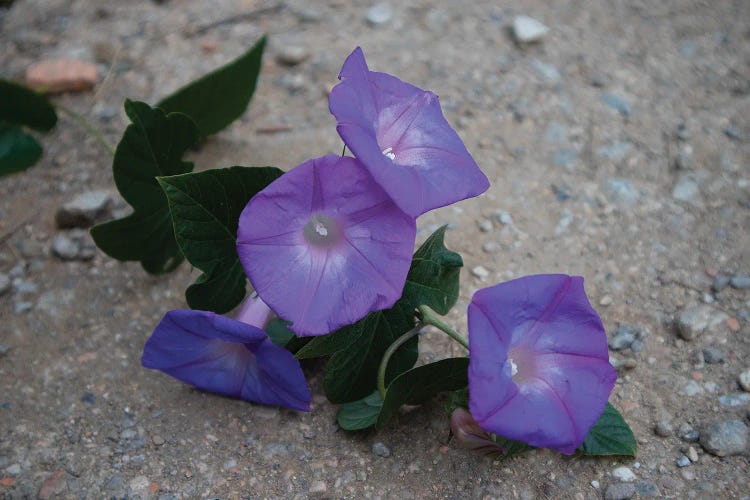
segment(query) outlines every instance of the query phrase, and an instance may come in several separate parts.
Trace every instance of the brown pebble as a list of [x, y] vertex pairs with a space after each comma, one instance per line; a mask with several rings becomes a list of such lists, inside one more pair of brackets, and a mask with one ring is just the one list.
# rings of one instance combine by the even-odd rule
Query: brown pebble
[[75, 92], [91, 89], [98, 81], [97, 67], [94, 63], [73, 59], [55, 59], [40, 61], [29, 66], [26, 71], [25, 79], [28, 86], [38, 91], [53, 93]]
[[733, 332], [738, 332], [740, 329], [740, 325], [737, 319], [732, 317], [726, 319], [726, 324], [729, 329]]
[[38, 498], [43, 499], [47, 499], [57, 495], [64, 493], [67, 487], [67, 484], [63, 476], [63, 471], [55, 471], [53, 475], [45, 480], [42, 484], [38, 493]]
[[218, 43], [212, 40], [203, 40], [200, 44], [201, 50], [206, 53], [211, 53], [215, 52], [218, 48]]

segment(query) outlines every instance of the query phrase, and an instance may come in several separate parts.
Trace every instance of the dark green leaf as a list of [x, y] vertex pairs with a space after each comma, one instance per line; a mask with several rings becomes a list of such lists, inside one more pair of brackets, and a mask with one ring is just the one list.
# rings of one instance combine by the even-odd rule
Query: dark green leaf
[[286, 346], [295, 336], [293, 332], [288, 327], [289, 322], [277, 318], [273, 318], [269, 323], [265, 329], [266, 333], [273, 343], [282, 347]]
[[449, 358], [432, 363], [413, 368], [399, 375], [387, 386], [386, 395], [377, 422], [377, 427], [383, 427], [403, 404], [418, 405], [424, 403], [439, 392], [459, 390], [468, 384], [468, 358]]
[[177, 244], [172, 226], [167, 199], [159, 185], [156, 177], [182, 174], [192, 170], [194, 164], [181, 160], [183, 153], [198, 141], [199, 131], [190, 118], [180, 113], [165, 114], [162, 110], [150, 107], [144, 103], [127, 100], [125, 104], [125, 109], [132, 122], [127, 128], [116, 150], [113, 162], [113, 171], [115, 182], [121, 195], [135, 209], [132, 215], [96, 226], [90, 231], [98, 247], [114, 259], [139, 261], [147, 272], [156, 274], [171, 271], [182, 261], [183, 257]]
[[[385, 350], [400, 336], [415, 327], [414, 311], [420, 305], [426, 305], [441, 313], [447, 313], [457, 299], [459, 273], [462, 262], [460, 255], [445, 249], [443, 242], [445, 226], [435, 232], [415, 253], [401, 299], [390, 309], [372, 313], [356, 323], [342, 328], [326, 336], [316, 337], [297, 353], [299, 359], [324, 356], [331, 356], [327, 366], [328, 371], [324, 380], [324, 386], [328, 399], [334, 403], [343, 403], [358, 400], [375, 390], [378, 367]], [[418, 357], [418, 340], [416, 336], [397, 350], [390, 360], [386, 374], [386, 385], [396, 376], [412, 367]]]
[[257, 193], [284, 173], [275, 167], [235, 167], [158, 178], [158, 180], [167, 196], [177, 243], [186, 259], [203, 273], [186, 291], [187, 304], [194, 309], [214, 311], [220, 314], [228, 312], [241, 302], [245, 295], [246, 277], [236, 249], [236, 238], [239, 216], [249, 200]]
[[0, 177], [22, 171], [34, 165], [42, 157], [42, 147], [34, 138], [27, 134], [19, 127], [0, 123]]
[[23, 86], [0, 78], [0, 120], [12, 124], [25, 126], [40, 131], [49, 131], [57, 124], [57, 115], [55, 109], [43, 95]]
[[579, 450], [586, 455], [612, 455], [635, 456], [637, 449], [637, 442], [630, 428], [617, 410], [610, 404], [608, 403], [602, 415], [589, 432]]
[[501, 456], [503, 458], [508, 458], [526, 452], [535, 448], [523, 442], [510, 440], [497, 436], [493, 435], [492, 438], [499, 446], [503, 448], [504, 452]]
[[185, 113], [195, 121], [204, 137], [215, 133], [223, 129], [244, 113], [255, 90], [261, 67], [261, 61], [266, 39], [265, 35], [248, 51], [237, 59], [189, 84], [159, 102], [157, 106], [167, 111]]
[[377, 390], [373, 393], [359, 400], [343, 404], [340, 409], [338, 415], [338, 422], [340, 427], [346, 430], [352, 431], [365, 429], [376, 424], [382, 405], [382, 401]]

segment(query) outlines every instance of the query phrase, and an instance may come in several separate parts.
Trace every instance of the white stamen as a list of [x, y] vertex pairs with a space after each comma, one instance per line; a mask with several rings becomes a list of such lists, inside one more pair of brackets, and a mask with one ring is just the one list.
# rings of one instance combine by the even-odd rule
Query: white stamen
[[511, 375], [514, 376], [518, 373], [518, 368], [517, 366], [511, 358], [508, 358], [508, 360], [511, 366]]
[[326, 227], [320, 222], [316, 222], [315, 226], [314, 228], [316, 233], [322, 237], [326, 237], [328, 235], [328, 231]]
[[395, 160], [396, 155], [392, 152], [393, 148], [392, 147], [388, 147], [382, 151], [382, 154], [392, 160]]

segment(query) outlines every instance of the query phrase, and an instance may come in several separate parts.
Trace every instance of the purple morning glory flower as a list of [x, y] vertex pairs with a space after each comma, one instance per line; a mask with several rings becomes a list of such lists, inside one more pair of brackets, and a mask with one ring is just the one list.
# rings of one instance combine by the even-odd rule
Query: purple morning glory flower
[[290, 329], [300, 336], [327, 334], [342, 326], [356, 322], [370, 312], [390, 307], [400, 298], [411, 261], [416, 231], [415, 220], [404, 214], [375, 182], [356, 159], [330, 155], [305, 162], [280, 177], [251, 199], [240, 216], [237, 243], [239, 258], [254, 288], [263, 300], [282, 318], [291, 322]]
[[437, 96], [387, 74], [369, 71], [362, 51], [358, 46], [346, 59], [339, 76], [342, 81], [330, 92], [329, 109], [338, 121], [337, 131], [353, 154], [365, 165], [375, 179], [403, 211], [415, 218], [430, 210], [481, 194], [489, 188], [489, 181], [481, 171], [457, 134], [443, 116]]
[[469, 382], [471, 414], [484, 430], [506, 438], [525, 442], [533, 446], [551, 448], [570, 455], [582, 444], [588, 432], [603, 412], [616, 378], [616, 372], [609, 363], [606, 334], [600, 318], [590, 305], [583, 288], [583, 278], [564, 275], [533, 275], [499, 284], [476, 292], [468, 309], [468, 324], [470, 349]]
[[162, 371], [177, 379], [207, 391], [254, 402], [279, 406], [302, 411], [309, 411], [311, 395], [299, 363], [290, 352], [272, 343], [261, 328], [265, 327], [273, 314], [259, 299], [249, 299], [243, 306], [236, 320], [207, 311], [189, 310], [173, 310], [166, 314], [145, 345], [142, 360], [143, 366]]

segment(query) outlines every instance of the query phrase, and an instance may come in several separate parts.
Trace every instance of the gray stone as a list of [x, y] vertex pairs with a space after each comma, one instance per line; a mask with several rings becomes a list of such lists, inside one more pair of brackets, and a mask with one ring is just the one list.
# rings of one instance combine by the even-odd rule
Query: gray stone
[[601, 100], [603, 103], [616, 110], [626, 117], [630, 115], [632, 111], [632, 106], [629, 100], [617, 95], [606, 93], [602, 95]]
[[690, 460], [690, 461], [694, 463], [698, 461], [699, 458], [696, 449], [692, 446], [688, 446], [687, 456]]
[[10, 351], [10, 347], [4, 344], [0, 344], [0, 357], [4, 356]]
[[742, 133], [738, 126], [732, 125], [731, 125], [724, 130], [726, 136], [731, 139], [734, 140], [740, 140], [742, 137]]
[[737, 392], [738, 393], [734, 393], [722, 396], [719, 399], [720, 405], [728, 407], [738, 407], [743, 406], [749, 402], [750, 402], [750, 394]]
[[478, 221], [478, 226], [481, 232], [491, 232], [494, 228], [492, 221], [488, 219], [483, 219], [480, 221]]
[[21, 466], [18, 464], [13, 464], [9, 466], [5, 469], [6, 473], [12, 476], [16, 476], [21, 474]]
[[374, 455], [387, 458], [391, 456], [391, 451], [384, 443], [377, 441], [372, 446], [372, 452]]
[[687, 141], [690, 137], [689, 129], [685, 123], [680, 123], [677, 127], [676, 132], [675, 134], [678, 139], [682, 141]]
[[300, 64], [310, 57], [310, 52], [304, 46], [298, 45], [289, 45], [282, 47], [276, 57], [276, 59], [280, 64], [288, 66], [294, 66]]
[[564, 148], [555, 152], [554, 159], [555, 166], [569, 168], [573, 166], [578, 160], [578, 153], [575, 149], [569, 148]]
[[387, 23], [393, 18], [393, 9], [388, 3], [379, 3], [370, 7], [367, 11], [366, 18], [369, 23], [374, 26], [379, 26]]
[[740, 289], [746, 289], [750, 288], [750, 276], [746, 275], [734, 275], [730, 280], [730, 284], [733, 288]]
[[609, 342], [609, 347], [613, 350], [617, 351], [626, 349], [632, 346], [634, 342], [642, 339], [642, 331], [635, 327], [627, 325], [620, 325], [617, 329], [613, 337]]
[[744, 391], [750, 392], [750, 369], [744, 371], [739, 374], [738, 379], [739, 384]]
[[677, 156], [675, 160], [675, 165], [678, 169], [683, 170], [687, 170], [693, 167], [693, 151], [692, 147], [688, 145], [683, 145], [679, 150]]
[[84, 228], [92, 226], [98, 218], [105, 214], [111, 203], [111, 196], [109, 192], [101, 190], [85, 192], [77, 196], [60, 207], [57, 212], [55, 218], [58, 227], [63, 228], [72, 228], [77, 227]]
[[482, 266], [477, 266], [473, 268], [472, 267], [471, 274], [480, 279], [483, 279], [489, 276], [489, 274], [490, 274], [488, 270]]
[[35, 283], [18, 278], [13, 281], [14, 289], [17, 294], [36, 294], [38, 291], [38, 287]]
[[636, 492], [636, 488], [634, 484], [630, 483], [625, 483], [621, 482], [619, 483], [615, 483], [608, 486], [604, 496], [605, 500], [627, 500], [633, 497]]
[[14, 313], [17, 314], [21, 314], [29, 311], [33, 308], [34, 304], [32, 302], [24, 301], [19, 301], [14, 303]]
[[715, 364], [724, 362], [726, 358], [726, 354], [720, 349], [711, 347], [712, 348], [705, 348], [702, 352], [704, 361], [709, 364]]
[[729, 285], [730, 281], [730, 277], [722, 274], [717, 275], [712, 284], [712, 290], [715, 292], [720, 292]]
[[658, 487], [653, 483], [646, 481], [640, 481], [635, 484], [636, 491], [639, 496], [661, 496]]
[[525, 15], [519, 15], [514, 18], [512, 27], [514, 36], [517, 41], [524, 43], [531, 43], [540, 41], [548, 34], [549, 28], [538, 20]]
[[75, 260], [79, 260], [84, 261], [93, 259], [95, 255], [95, 247], [91, 241], [88, 234], [82, 230], [71, 230], [64, 234], [60, 234], [53, 240], [52, 247], [52, 253], [59, 258], [66, 261]]
[[597, 151], [598, 156], [607, 159], [618, 162], [623, 160], [634, 148], [633, 144], [628, 141], [614, 141], [600, 147]]
[[691, 465], [691, 461], [690, 460], [687, 456], [683, 455], [681, 455], [676, 461], [676, 465], [681, 468], [684, 467]]
[[630, 468], [623, 466], [613, 469], [612, 475], [617, 479], [623, 482], [631, 482], [637, 480], [636, 476]]
[[710, 306], [703, 304], [689, 306], [678, 312], [676, 319], [677, 330], [680, 337], [686, 340], [690, 340], [707, 331], [711, 331], [727, 319], [727, 315], [721, 311], [717, 310]]
[[628, 180], [616, 178], [612, 178], [607, 181], [607, 189], [610, 199], [615, 203], [622, 206], [631, 206], [638, 202], [641, 195], [640, 191], [634, 187], [630, 181]]
[[671, 436], [674, 432], [673, 427], [670, 422], [666, 421], [659, 421], [654, 428], [655, 434], [661, 437], [667, 437]]
[[10, 290], [11, 286], [11, 281], [10, 277], [6, 274], [2, 273], [0, 273], [0, 296], [4, 295], [6, 293]]
[[696, 381], [692, 380], [688, 382], [683, 390], [683, 393], [688, 396], [691, 397], [703, 392], [703, 390], [699, 384]]
[[707, 452], [720, 457], [731, 455], [736, 455], [744, 453], [747, 447], [748, 439], [750, 433], [747, 426], [741, 420], [728, 420], [715, 422], [703, 430], [700, 439], [700, 443]]
[[532, 60], [531, 65], [536, 72], [539, 76], [552, 83], [557, 83], [562, 80], [562, 76], [560, 72], [554, 65], [537, 60]]
[[680, 201], [691, 202], [695, 202], [698, 198], [700, 194], [699, 183], [691, 176], [681, 176], [674, 186], [672, 192], [672, 197]]

